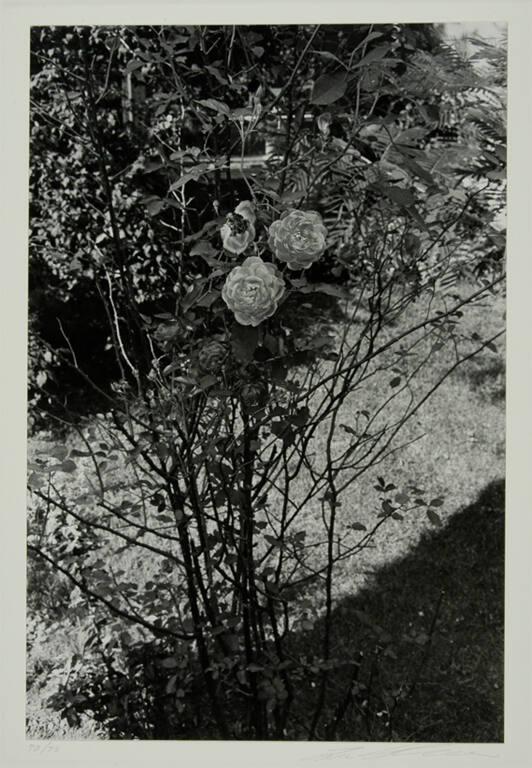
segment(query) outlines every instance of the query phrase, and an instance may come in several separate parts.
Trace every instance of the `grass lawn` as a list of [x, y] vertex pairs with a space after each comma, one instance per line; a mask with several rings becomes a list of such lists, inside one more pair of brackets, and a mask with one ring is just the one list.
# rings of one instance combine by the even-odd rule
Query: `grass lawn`
[[[369, 547], [336, 568], [334, 583], [335, 612], [333, 656], [343, 656], [365, 648], [365, 667], [359, 695], [350, 704], [352, 711], [337, 736], [349, 740], [380, 740], [385, 732], [397, 741], [502, 741], [502, 671], [504, 615], [504, 348], [498, 341], [499, 351], [484, 350], [451, 374], [402, 431], [400, 441], [409, 444], [366, 474], [345, 494], [339, 514], [340, 531], [355, 520], [371, 528], [380, 504], [374, 486], [377, 474], [401, 488], [411, 483], [446, 501], [438, 510], [443, 525], [433, 526], [422, 507], [381, 527]], [[58, 728], [57, 738], [76, 738], [75, 729], [60, 730], [54, 713], [47, 722], [43, 703], [47, 680], [52, 667], [61, 671], [61, 643], [76, 632], [64, 615], [49, 636], [42, 633], [30, 646], [29, 734], [38, 738]], [[499, 294], [472, 308], [464, 319], [462, 331], [488, 337], [504, 326], [504, 299]], [[374, 409], [389, 390], [389, 370], [372, 378], [364, 391], [348, 398], [340, 420], [349, 423], [356, 409]], [[310, 501], [297, 524], [306, 531], [308, 540], [323, 538], [319, 501]], [[380, 659], [377, 672], [372, 672], [370, 658], [375, 649], [374, 631], [360, 618], [363, 613], [389, 637], [390, 654]], [[419, 391], [429, 388], [451, 359], [445, 351], [416, 378]], [[124, 562], [142, 582], [150, 578], [149, 564], [125, 558]], [[293, 488], [294, 499], [303, 498], [310, 479], [302, 471]], [[302, 634], [301, 645], [311, 650], [321, 617], [317, 615], [315, 629]], [[42, 434], [31, 441], [30, 453], [54, 438]], [[317, 433], [313, 447], [317, 456], [322, 455], [326, 434]], [[98, 738], [98, 732], [89, 723], [77, 738]], [[342, 429], [335, 434], [336, 448], [340, 451], [348, 437]], [[390, 691], [396, 693], [390, 722], [391, 713]]]
[[[486, 348], [454, 370], [401, 430], [395, 444], [405, 446], [383, 458], [349, 487], [341, 499], [337, 524], [339, 533], [347, 530], [354, 520], [371, 529], [380, 510], [380, 494], [374, 488], [378, 474], [397, 487], [392, 496], [412, 484], [425, 491], [427, 498], [442, 497], [445, 501], [437, 513], [443, 522], [475, 501], [490, 483], [505, 478], [505, 378], [504, 343], [499, 338], [497, 352]], [[335, 598], [340, 599], [366, 586], [376, 570], [412, 550], [425, 532], [434, 529], [422, 506], [404, 515], [404, 520], [389, 520], [379, 530], [371, 545], [354, 558], [339, 565], [335, 580]], [[364, 409], [372, 413], [391, 395], [390, 380], [394, 374], [386, 366], [365, 382], [360, 390], [349, 395], [342, 407], [337, 424], [353, 424], [355, 411]], [[478, 334], [480, 338], [488, 338], [504, 328], [504, 297], [497, 294], [467, 309], [460, 326], [463, 336]], [[421, 397], [451, 367], [455, 359], [454, 348], [448, 347], [433, 356], [425, 367], [421, 368], [414, 381], [414, 394]], [[319, 494], [308, 502], [295, 525], [306, 532], [307, 541], [323, 539], [325, 530], [321, 517]], [[328, 431], [328, 422], [321, 424], [313, 440], [312, 450], [316, 467], [324, 461]], [[392, 404], [382, 413], [381, 424], [394, 423], [409, 399], [407, 392], [398, 394]], [[291, 488], [294, 500], [304, 499], [311, 481], [308, 473], [303, 467]], [[343, 428], [336, 427], [333, 438], [334, 454], [339, 455], [349, 446], [350, 436]], [[411, 327], [424, 318], [424, 307], [421, 303], [409, 312], [407, 327]], [[407, 364], [411, 369], [427, 350], [427, 344], [421, 344]], [[478, 346], [476, 342], [464, 342], [460, 352], [466, 354]], [[472, 288], [464, 284], [459, 290], [460, 296], [467, 296]], [[387, 331], [394, 336], [405, 327], [403, 323]], [[280, 502], [280, 496], [272, 495], [272, 509]], [[394, 353], [390, 352], [386, 364], [394, 364]], [[360, 324], [354, 324], [351, 334], [355, 338]], [[321, 560], [316, 556], [315, 568]]]

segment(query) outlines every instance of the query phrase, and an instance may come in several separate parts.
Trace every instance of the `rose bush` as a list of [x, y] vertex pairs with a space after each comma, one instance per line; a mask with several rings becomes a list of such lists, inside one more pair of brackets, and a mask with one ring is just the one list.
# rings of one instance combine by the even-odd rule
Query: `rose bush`
[[269, 228], [269, 245], [276, 257], [282, 261], [286, 261], [290, 269], [307, 269], [322, 255], [326, 248], [327, 230], [320, 215], [314, 211], [305, 211], [293, 210], [286, 213], [278, 220], [273, 222]]
[[273, 264], [265, 262], [258, 256], [250, 256], [243, 263], [232, 270], [227, 277], [222, 290], [222, 298], [234, 315], [237, 321], [242, 325], [258, 326], [262, 321], [272, 316], [277, 309], [278, 303], [283, 295], [285, 290], [284, 282], [279, 271]]
[[255, 238], [255, 215], [253, 207], [249, 201], [242, 201], [236, 208], [233, 213], [228, 215], [225, 222], [221, 228], [220, 232], [224, 249], [236, 255], [242, 254]]
[[[32, 77], [32, 277], [34, 302], [51, 290], [45, 341], [75, 381], [88, 381], [98, 416], [85, 419], [77, 389], [74, 409], [62, 375], [46, 383], [48, 400], [67, 429], [37, 443], [30, 457], [30, 603], [76, 640], [60, 663], [42, 665], [51, 708], [75, 723], [86, 713], [109, 725], [110, 738], [211, 739], [399, 740], [415, 719], [404, 711], [395, 716], [396, 690], [413, 690], [430, 644], [430, 634], [412, 665], [396, 654], [397, 644], [365, 625], [354, 643], [336, 632], [337, 609], [349, 597], [351, 570], [384, 523], [423, 508], [435, 526], [443, 499], [427, 497], [400, 471], [401, 494], [383, 478], [369, 479], [379, 465], [397, 466], [394, 454], [417, 436], [419, 408], [450, 371], [496, 340], [471, 337], [459, 321], [463, 308], [481, 298], [478, 286], [454, 299], [438, 277], [450, 277], [463, 233], [457, 226], [471, 200], [445, 166], [448, 147], [399, 153], [407, 128], [415, 128], [416, 147], [429, 142], [439, 110], [437, 103], [421, 104], [428, 63], [410, 37], [398, 48], [397, 28], [313, 26], [207, 27], [73, 28], [66, 33], [33, 28]], [[86, 353], [94, 312], [84, 313], [77, 338], [55, 315], [63, 297], [76, 316], [85, 284], [98, 296], [102, 342]], [[462, 174], [471, 153], [466, 145], [451, 161]], [[285, 269], [313, 269], [311, 279], [286, 279]], [[110, 386], [89, 374], [109, 365]], [[410, 419], [412, 432], [401, 445], [395, 438]], [[441, 59], [434, 61], [432, 82], [441, 82]], [[452, 56], [448, 82], [455, 91], [456, 59]], [[72, 168], [70, 187], [60, 184], [65, 166]], [[412, 104], [412, 125], [398, 110]], [[469, 95], [475, 73], [463, 71]], [[57, 588], [49, 589], [49, 574], [58, 572]], [[320, 211], [283, 210], [286, 204]], [[367, 499], [365, 481], [378, 495]], [[32, 370], [39, 379], [41, 355]]]

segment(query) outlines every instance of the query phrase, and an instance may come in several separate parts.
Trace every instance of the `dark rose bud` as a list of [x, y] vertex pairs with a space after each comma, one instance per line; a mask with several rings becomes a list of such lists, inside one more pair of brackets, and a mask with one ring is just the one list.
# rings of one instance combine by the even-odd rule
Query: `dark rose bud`
[[179, 324], [176, 322], [169, 323], [164, 323], [159, 325], [156, 330], [154, 335], [156, 339], [159, 343], [171, 342], [178, 338], [179, 332]]
[[262, 382], [251, 382], [244, 384], [241, 390], [241, 397], [243, 405], [249, 410], [252, 411], [264, 406], [267, 401], [268, 393], [266, 384]]
[[220, 371], [227, 354], [227, 349], [220, 341], [212, 340], [206, 343], [200, 350], [198, 354], [198, 363], [201, 370], [206, 373], [216, 373]]

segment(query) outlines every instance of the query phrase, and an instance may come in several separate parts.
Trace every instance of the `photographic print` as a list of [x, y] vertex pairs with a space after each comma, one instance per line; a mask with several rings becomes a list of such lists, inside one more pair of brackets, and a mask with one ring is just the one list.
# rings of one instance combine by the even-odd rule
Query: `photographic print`
[[30, 60], [26, 737], [33, 740], [198, 740], [481, 743], [504, 742], [504, 594], [506, 119], [507, 34], [505, 24], [483, 21], [463, 23], [296, 24], [177, 26], [32, 26]]

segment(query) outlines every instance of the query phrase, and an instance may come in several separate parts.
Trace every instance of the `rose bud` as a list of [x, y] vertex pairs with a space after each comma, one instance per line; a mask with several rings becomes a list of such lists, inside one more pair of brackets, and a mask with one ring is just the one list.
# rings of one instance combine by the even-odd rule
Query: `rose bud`
[[206, 373], [216, 373], [220, 371], [227, 354], [227, 349], [222, 343], [216, 340], [210, 340], [199, 350], [198, 357], [198, 364], [201, 370]]

